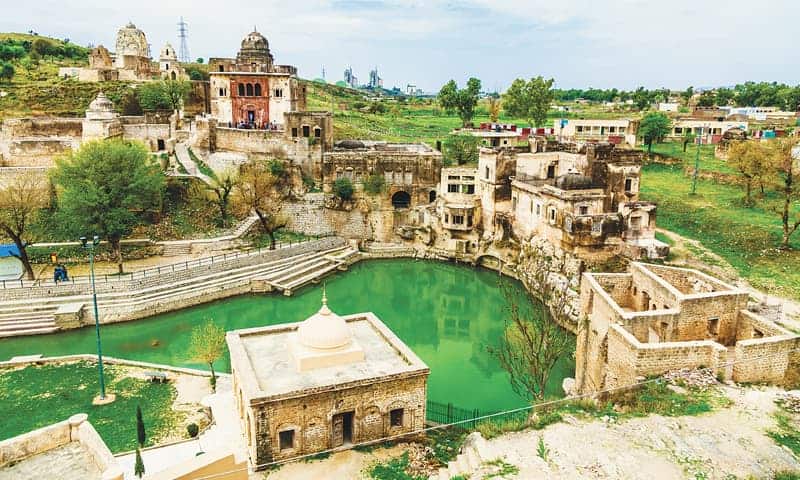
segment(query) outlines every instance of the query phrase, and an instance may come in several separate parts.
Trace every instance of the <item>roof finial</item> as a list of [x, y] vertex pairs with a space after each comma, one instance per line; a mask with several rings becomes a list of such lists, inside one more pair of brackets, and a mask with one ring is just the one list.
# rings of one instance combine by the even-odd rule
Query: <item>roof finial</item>
[[325, 306], [327, 306], [326, 284], [326, 282], [325, 284], [324, 282], [323, 287], [322, 304]]

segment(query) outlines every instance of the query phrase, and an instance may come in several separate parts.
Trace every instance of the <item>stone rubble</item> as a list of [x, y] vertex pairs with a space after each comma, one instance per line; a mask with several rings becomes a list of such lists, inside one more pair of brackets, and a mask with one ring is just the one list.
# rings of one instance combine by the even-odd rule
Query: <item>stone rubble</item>
[[704, 389], [719, 384], [715, 375], [711, 370], [702, 370], [685, 368], [669, 372], [663, 375], [663, 379], [671, 385], [692, 388]]

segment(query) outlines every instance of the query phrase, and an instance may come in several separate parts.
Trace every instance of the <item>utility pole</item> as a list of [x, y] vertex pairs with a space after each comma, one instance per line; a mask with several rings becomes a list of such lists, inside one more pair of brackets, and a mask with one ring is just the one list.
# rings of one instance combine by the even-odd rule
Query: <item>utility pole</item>
[[99, 401], [106, 402], [106, 396], [103, 367], [103, 362], [101, 346], [100, 330], [98, 309], [95, 282], [94, 263], [95, 248], [101, 243], [99, 238], [96, 234], [90, 243], [86, 237], [80, 237], [80, 241], [84, 249], [88, 250], [89, 254], [92, 292], [96, 332], [96, 341], [98, 361], [98, 368], [100, 392]]
[[180, 40], [180, 46], [178, 58], [179, 62], [184, 63], [190, 63], [191, 61], [188, 46], [188, 24], [185, 22], [183, 17], [181, 16], [178, 24], [178, 32]]
[[700, 154], [702, 139], [704, 131], [704, 126], [700, 126], [700, 133], [697, 139], [697, 145], [694, 170], [692, 181], [692, 187], [690, 195], [696, 195], [696, 190], [699, 170]]

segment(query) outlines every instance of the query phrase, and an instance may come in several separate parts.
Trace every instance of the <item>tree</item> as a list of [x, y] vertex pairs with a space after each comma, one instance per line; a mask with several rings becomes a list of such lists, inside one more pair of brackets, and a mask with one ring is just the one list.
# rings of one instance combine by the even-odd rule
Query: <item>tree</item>
[[648, 147], [648, 155], [651, 154], [653, 142], [659, 142], [671, 131], [671, 122], [667, 115], [661, 112], [650, 112], [644, 116], [639, 125], [638, 134], [643, 140]]
[[745, 205], [750, 206], [754, 204], [751, 193], [753, 181], [758, 178], [768, 175], [768, 171], [771, 167], [770, 156], [764, 145], [759, 141], [740, 141], [732, 144], [728, 151], [728, 163], [740, 173], [745, 180], [746, 194], [744, 201]]
[[682, 140], [683, 148], [683, 152], [686, 152], [688, 144], [695, 142], [696, 136], [694, 132], [693, 132], [691, 128], [686, 128], [683, 135]]
[[516, 79], [503, 96], [505, 111], [511, 116], [525, 118], [531, 127], [538, 127], [544, 124], [547, 117], [547, 113], [554, 98], [553, 88], [554, 80], [539, 76], [526, 81], [520, 78]]
[[347, 177], [343, 177], [335, 180], [333, 186], [333, 191], [335, 195], [339, 198], [343, 200], [349, 200], [353, 197], [354, 189], [352, 183]]
[[202, 57], [198, 57], [196, 60], [196, 63], [201, 64], [205, 63], [204, 62], [204, 59]]
[[13, 78], [15, 74], [15, 70], [12, 64], [7, 62], [0, 62], [0, 80], [8, 82]]
[[507, 284], [501, 285], [505, 300], [504, 331], [498, 344], [487, 348], [488, 352], [497, 359], [501, 367], [509, 374], [512, 387], [516, 393], [532, 401], [540, 401], [544, 399], [546, 387], [556, 363], [570, 354], [574, 347], [574, 336], [561, 326], [570, 323], [571, 300], [569, 295], [566, 257], [556, 257], [538, 246], [528, 247], [530, 253], [522, 263], [520, 279], [527, 290], [538, 294], [538, 300], [514, 290]]
[[180, 110], [191, 88], [191, 84], [187, 81], [175, 80], [162, 80], [164, 81], [150, 82], [140, 85], [137, 90], [137, 97], [142, 108], [146, 111], [169, 110]]
[[468, 126], [474, 116], [474, 111], [477, 104], [480, 92], [481, 84], [479, 79], [473, 77], [468, 80], [466, 88], [462, 89], [458, 89], [456, 82], [452, 79], [441, 88], [437, 98], [442, 108], [449, 112], [456, 111], [464, 127]]
[[239, 183], [239, 178], [235, 171], [231, 170], [226, 170], [211, 177], [211, 183], [206, 188], [215, 195], [215, 202], [219, 211], [220, 217], [220, 225], [224, 227], [228, 226], [230, 216], [228, 212], [232, 193]]
[[501, 102], [499, 96], [495, 94], [488, 97], [488, 108], [490, 120], [492, 122], [498, 122], [501, 106]]
[[716, 97], [713, 91], [709, 90], [705, 90], [700, 96], [698, 100], [697, 105], [701, 107], [712, 107], [715, 105]]
[[774, 209], [781, 219], [783, 233], [780, 248], [784, 250], [790, 249], [789, 241], [791, 236], [795, 233], [800, 225], [800, 214], [795, 214], [797, 219], [793, 219], [792, 209], [794, 204], [800, 200], [800, 191], [796, 184], [800, 171], [800, 141], [796, 138], [783, 138], [772, 141], [769, 146], [771, 161], [774, 171], [778, 173], [779, 180], [777, 190], [783, 197], [780, 206]]
[[223, 357], [225, 350], [225, 333], [224, 329], [215, 324], [210, 318], [205, 323], [194, 327], [191, 332], [189, 350], [191, 358], [209, 365], [211, 372], [213, 386], [215, 384], [216, 376], [213, 363]]
[[637, 106], [638, 110], [642, 111], [648, 108], [652, 101], [652, 97], [650, 92], [648, 92], [645, 88], [640, 86], [633, 92], [632, 97], [633, 102]]
[[141, 479], [145, 472], [145, 467], [141, 455], [140, 449], [137, 446], [135, 456], [135, 461], [134, 472], [137, 477]]
[[85, 143], [77, 150], [56, 161], [56, 166], [51, 175], [58, 193], [58, 209], [57, 214], [59, 221], [74, 236], [98, 234], [108, 240], [118, 264], [119, 273], [123, 273], [123, 261], [120, 240], [131, 233], [134, 227], [142, 223], [149, 212], [160, 210], [165, 189], [165, 178], [158, 163], [152, 159], [150, 153], [141, 143], [118, 140], [104, 140]]
[[480, 138], [468, 133], [457, 133], [449, 135], [443, 144], [443, 163], [448, 166], [453, 164], [460, 165], [468, 163], [477, 163], [478, 159], [478, 147], [480, 143]]
[[682, 99], [684, 104], [688, 106], [689, 103], [694, 94], [694, 90], [693, 86], [689, 86], [685, 91], [681, 92], [681, 97]]
[[276, 249], [275, 232], [287, 225], [288, 221], [281, 213], [288, 196], [282, 179], [273, 174], [270, 168], [270, 161], [266, 159], [256, 159], [241, 167], [239, 189], [242, 202], [251, 210], [255, 212], [258, 217], [263, 230], [270, 238], [270, 249]]
[[721, 87], [716, 90], [715, 95], [715, 105], [722, 106], [727, 106], [733, 101], [735, 94], [733, 90], [729, 88]]
[[137, 431], [137, 439], [139, 446], [143, 448], [145, 444], [146, 440], [146, 432], [141, 409], [139, 405], [137, 405], [136, 413]]
[[49, 189], [45, 179], [33, 172], [23, 172], [18, 175], [4, 188], [0, 192], [0, 230], [13, 241], [19, 251], [19, 259], [22, 263], [28, 279], [33, 280], [34, 275], [26, 248], [29, 242], [31, 234], [29, 228], [35, 221], [41, 209], [46, 208], [49, 202]]

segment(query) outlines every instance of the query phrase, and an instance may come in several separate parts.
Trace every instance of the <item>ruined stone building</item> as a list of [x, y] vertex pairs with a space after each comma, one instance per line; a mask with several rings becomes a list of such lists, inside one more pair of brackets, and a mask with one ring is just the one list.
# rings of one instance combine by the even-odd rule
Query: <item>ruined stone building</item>
[[151, 59], [150, 47], [144, 32], [136, 27], [132, 22], [118, 30], [116, 38], [116, 50], [113, 54], [101, 44], [89, 51], [89, 67], [65, 67], [59, 68], [59, 78], [73, 78], [82, 82], [121, 81], [147, 81], [161, 78], [186, 80], [188, 78], [176, 58], [174, 50], [168, 42], [162, 49], [159, 63], [155, 64]]
[[341, 317], [331, 311], [323, 292], [322, 308], [303, 322], [227, 332], [227, 341], [230, 352], [233, 388], [251, 462], [256, 465], [386, 437], [417, 432], [423, 429], [426, 416], [426, 386], [429, 369], [391, 330], [372, 313], [362, 313]]
[[584, 273], [581, 285], [581, 311], [589, 323], [578, 331], [576, 358], [576, 387], [581, 394], [630, 385], [647, 377], [683, 368], [710, 367], [721, 378], [741, 382], [763, 382], [794, 386], [800, 381], [800, 354], [794, 350], [800, 348], [800, 336], [747, 309], [749, 294], [696, 270], [638, 263], [632, 263], [627, 273]]
[[483, 212], [483, 228], [493, 239], [507, 238], [512, 234], [519, 239], [542, 238], [564, 251], [586, 258], [600, 258], [621, 254], [636, 258], [645, 257], [656, 258], [665, 256], [669, 247], [655, 239], [656, 204], [638, 200], [641, 164], [643, 153], [637, 150], [618, 149], [612, 144], [565, 144], [537, 138], [531, 140], [529, 151], [518, 149], [481, 149], [478, 168]]
[[244, 38], [236, 58], [209, 58], [211, 106], [211, 115], [221, 125], [232, 127], [240, 126], [259, 130], [274, 129], [285, 130], [287, 121], [285, 115], [290, 112], [304, 111], [306, 107], [306, 87], [297, 81], [297, 67], [286, 65], [275, 65], [267, 39], [257, 31], [253, 31]]
[[41, 117], [4, 120], [0, 128], [0, 167], [29, 167], [48, 168], [53, 166], [56, 158], [79, 147], [83, 142], [94, 140], [117, 138], [129, 139], [142, 141], [151, 151], [171, 151], [174, 146], [174, 139], [176, 132], [176, 117], [168, 112], [149, 112], [142, 116], [121, 116], [115, 112], [113, 103], [101, 91], [87, 109], [84, 118], [63, 118]]

